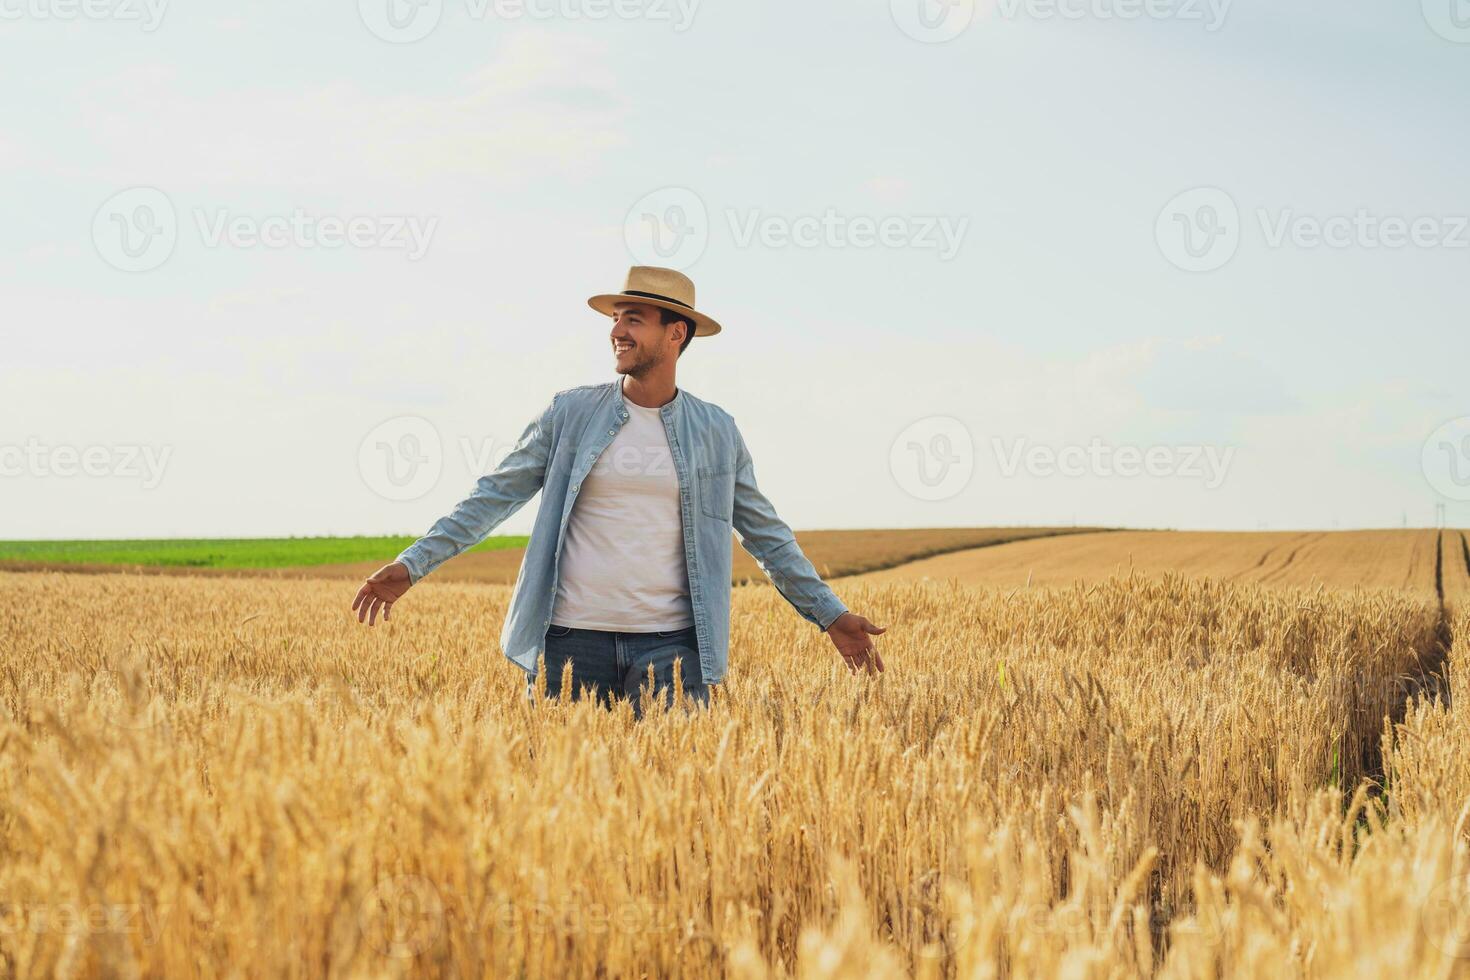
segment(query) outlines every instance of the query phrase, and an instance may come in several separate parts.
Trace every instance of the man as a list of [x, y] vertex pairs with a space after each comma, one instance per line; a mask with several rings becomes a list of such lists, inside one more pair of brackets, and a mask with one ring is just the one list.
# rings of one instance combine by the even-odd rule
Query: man
[[695, 308], [695, 285], [677, 270], [634, 266], [621, 293], [594, 295], [588, 305], [612, 318], [610, 337], [618, 380], [559, 391], [494, 472], [481, 478], [474, 492], [393, 561], [365, 580], [353, 602], [359, 621], [374, 625], [380, 609], [386, 622], [394, 603], [435, 567], [479, 542], [540, 490], [543, 495], [500, 640], [507, 656], [526, 671], [529, 697], [544, 656], [548, 697], [559, 696], [564, 665], [570, 663], [574, 697], [588, 687], [605, 703], [624, 696], [640, 716], [642, 687], [651, 667], [655, 691], [672, 704], [674, 664], [679, 661], [683, 692], [707, 705], [709, 686], [722, 680], [726, 669], [731, 591], [731, 529], [796, 612], [826, 632], [852, 672], [885, 668], [870, 637], [886, 631], [848, 609], [819, 576], [756, 483], [751, 457], [730, 414], [675, 386], [676, 362], [695, 336], [718, 335], [722, 326]]

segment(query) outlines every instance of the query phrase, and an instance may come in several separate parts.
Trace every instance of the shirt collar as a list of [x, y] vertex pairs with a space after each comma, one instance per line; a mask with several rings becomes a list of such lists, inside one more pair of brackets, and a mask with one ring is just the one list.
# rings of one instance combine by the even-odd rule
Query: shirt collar
[[[673, 414], [678, 411], [685, 400], [682, 396], [682, 389], [676, 385], [675, 396], [667, 403], [659, 408], [661, 413]], [[620, 404], [627, 399], [623, 389], [624, 376], [620, 376], [612, 382], [612, 389]], [[629, 405], [636, 404], [628, 401]]]

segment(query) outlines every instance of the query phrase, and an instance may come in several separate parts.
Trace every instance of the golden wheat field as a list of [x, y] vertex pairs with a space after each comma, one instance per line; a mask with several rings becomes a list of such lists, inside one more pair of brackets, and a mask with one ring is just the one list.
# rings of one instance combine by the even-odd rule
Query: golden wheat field
[[[848, 675], [828, 642], [767, 586], [735, 589], [730, 673], [706, 710], [654, 712], [642, 721], [583, 702], [532, 702], [496, 643], [509, 587], [425, 582], [376, 630], [357, 626], [343, 582], [0, 572], [8, 600], [0, 617], [0, 958], [5, 976], [1045, 977], [1470, 976], [1470, 707], [1442, 704], [1440, 608], [1414, 593], [1273, 591], [1246, 584], [1141, 576], [1058, 590], [972, 590], [951, 582], [848, 582], [839, 593], [889, 632], [877, 639], [889, 669], [879, 677]], [[1470, 691], [1470, 666], [1456, 651], [1451, 687]]]
[[951, 582], [847, 583], [841, 595], [890, 630], [880, 641], [890, 669], [876, 679], [849, 676], [825, 640], [768, 588], [736, 588], [730, 674], [707, 711], [655, 713], [643, 721], [583, 704], [528, 703], [496, 640], [510, 588], [426, 582], [372, 633], [355, 624], [342, 583], [6, 573], [0, 749], [0, 953], [9, 976], [1262, 976], [1460, 976], [1470, 970], [1470, 765], [1464, 763], [1465, 709], [1427, 701], [1443, 628], [1435, 604], [1394, 592], [1279, 592], [1206, 580], [1132, 578], [1051, 591], [973, 591]]

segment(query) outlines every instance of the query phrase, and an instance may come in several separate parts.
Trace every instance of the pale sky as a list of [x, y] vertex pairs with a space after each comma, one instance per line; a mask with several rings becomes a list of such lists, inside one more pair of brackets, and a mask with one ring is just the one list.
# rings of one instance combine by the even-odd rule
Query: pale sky
[[[1444, 502], [1449, 525], [1470, 526], [1470, 332], [1465, 325], [1470, 203], [1470, 5], [1463, 0], [1280, 3], [1262, 0], [868, 0], [392, 0], [170, 4], [161, 0], [0, 0], [0, 501], [0, 539], [421, 533], [465, 495], [558, 389], [614, 379], [607, 322], [584, 305], [588, 294], [617, 290], [634, 262], [681, 266], [725, 332], [695, 341], [680, 361], [678, 385], [732, 413], [751, 448], [761, 488], [796, 529], [1028, 524], [1244, 529], [1429, 526]], [[528, 532], [536, 500], [498, 530]]]

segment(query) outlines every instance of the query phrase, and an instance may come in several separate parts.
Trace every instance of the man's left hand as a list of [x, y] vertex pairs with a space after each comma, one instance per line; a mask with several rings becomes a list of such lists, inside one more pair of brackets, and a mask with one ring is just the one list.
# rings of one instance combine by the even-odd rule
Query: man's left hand
[[859, 668], [866, 668], [870, 674], [885, 670], [883, 661], [870, 637], [884, 633], [887, 627], [878, 627], [863, 616], [847, 611], [834, 621], [828, 628], [827, 633], [839, 651], [851, 672], [856, 673]]

